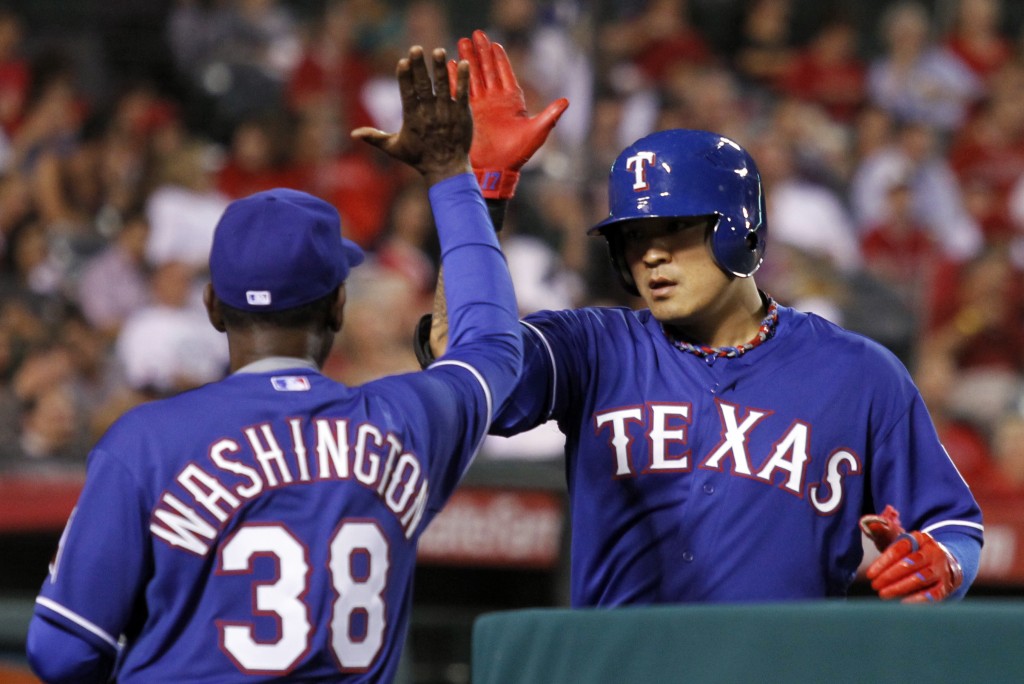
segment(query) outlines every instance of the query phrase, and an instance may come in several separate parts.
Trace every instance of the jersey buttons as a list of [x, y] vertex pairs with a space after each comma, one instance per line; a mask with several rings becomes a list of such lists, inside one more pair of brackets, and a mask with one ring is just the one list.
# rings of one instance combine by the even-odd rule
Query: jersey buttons
[[681, 556], [684, 561], [688, 563], [693, 562], [694, 558], [694, 554], [690, 551], [684, 551]]
[[714, 494], [715, 489], [714, 485], [710, 483], [705, 483], [703, 486], [703, 492], [708, 495]]

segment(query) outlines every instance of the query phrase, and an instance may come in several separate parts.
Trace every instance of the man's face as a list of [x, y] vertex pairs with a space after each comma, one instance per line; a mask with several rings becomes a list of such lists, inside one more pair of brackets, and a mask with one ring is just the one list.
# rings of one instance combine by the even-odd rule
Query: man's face
[[689, 218], [685, 219], [646, 219], [626, 224], [620, 229], [623, 243], [623, 253], [640, 294], [656, 319], [666, 324], [687, 326], [699, 323], [715, 313], [725, 299], [721, 296], [732, 280], [714, 261], [707, 243], [710, 218]]

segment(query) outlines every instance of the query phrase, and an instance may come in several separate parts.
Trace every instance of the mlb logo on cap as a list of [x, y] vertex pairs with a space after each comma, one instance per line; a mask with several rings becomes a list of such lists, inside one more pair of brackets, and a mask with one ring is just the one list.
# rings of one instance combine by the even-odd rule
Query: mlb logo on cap
[[237, 309], [257, 312], [285, 310], [307, 304], [327, 295], [345, 281], [350, 269], [363, 261], [364, 255], [359, 246], [343, 237], [338, 212], [332, 205], [310, 194], [290, 189], [278, 188], [236, 200], [227, 207], [215, 230], [210, 256], [210, 273], [214, 292], [224, 304]]
[[268, 306], [272, 303], [271, 293], [267, 291], [246, 291], [246, 299], [247, 303], [253, 306]]

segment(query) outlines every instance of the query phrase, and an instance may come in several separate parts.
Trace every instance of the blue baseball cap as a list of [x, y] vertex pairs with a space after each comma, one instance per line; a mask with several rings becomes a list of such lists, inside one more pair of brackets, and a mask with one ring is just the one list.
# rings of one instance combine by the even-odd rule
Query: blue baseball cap
[[351, 269], [364, 261], [364, 253], [358, 245], [342, 236], [339, 214], [332, 205], [310, 194], [292, 189], [276, 188], [239, 199], [229, 204], [216, 226], [209, 261], [213, 289], [219, 299], [233, 308], [256, 312], [278, 311], [303, 305], [326, 295], [345, 281]]

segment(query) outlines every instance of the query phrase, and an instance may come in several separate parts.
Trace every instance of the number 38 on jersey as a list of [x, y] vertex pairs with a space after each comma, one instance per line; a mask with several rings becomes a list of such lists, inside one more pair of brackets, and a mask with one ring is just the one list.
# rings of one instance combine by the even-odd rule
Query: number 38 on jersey
[[[257, 639], [255, 622], [218, 620], [217, 626], [221, 648], [241, 671], [251, 674], [287, 673], [308, 653], [313, 626], [309, 608], [305, 603], [311, 572], [324, 572], [319, 568], [311, 568], [304, 545], [284, 524], [245, 524], [223, 544], [218, 555], [217, 574], [250, 574], [256, 557], [270, 557], [276, 565], [275, 581], [264, 583], [254, 582], [253, 619], [270, 617], [278, 622], [278, 638], [270, 640]], [[386, 615], [384, 597], [389, 567], [389, 548], [387, 539], [376, 522], [361, 520], [347, 520], [340, 525], [330, 541], [330, 558], [327, 569], [334, 595], [331, 620], [325, 628], [331, 632], [330, 646], [341, 672], [364, 672], [374, 661], [384, 642]]]

